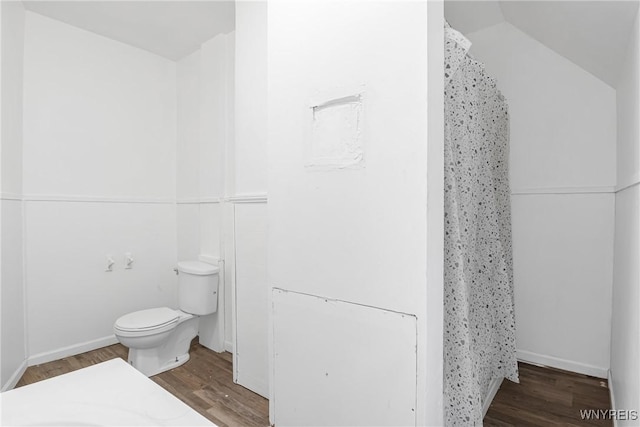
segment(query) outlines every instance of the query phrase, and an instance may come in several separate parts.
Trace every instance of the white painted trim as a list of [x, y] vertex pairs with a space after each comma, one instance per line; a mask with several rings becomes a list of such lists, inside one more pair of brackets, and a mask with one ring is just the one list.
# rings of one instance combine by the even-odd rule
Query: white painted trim
[[233, 344], [231, 341], [225, 341], [224, 346], [225, 351], [226, 351], [232, 354], [234, 353]]
[[57, 360], [64, 358], [111, 345], [118, 343], [118, 341], [114, 334], [105, 337], [65, 347], [55, 350], [34, 355], [28, 358], [28, 366], [32, 366]]
[[206, 197], [200, 198], [196, 197], [192, 198], [185, 198], [177, 199], [176, 202], [178, 204], [193, 204], [216, 203], [228, 202], [231, 203], [267, 203], [267, 193], [259, 193], [257, 194], [250, 194], [238, 195], [220, 198], [216, 197]]
[[29, 202], [41, 201], [64, 202], [87, 202], [110, 203], [133, 203], [156, 204], [199, 204], [228, 202], [233, 203], [267, 203], [268, 198], [266, 193], [239, 195], [221, 198], [217, 197], [185, 198], [178, 199], [168, 198], [138, 197], [121, 197], [99, 196], [71, 195], [51, 195], [29, 194], [22, 196], [10, 193], [1, 193], [0, 198], [4, 200], [23, 200]]
[[545, 195], [568, 194], [607, 194], [616, 192], [616, 187], [612, 186], [588, 186], [584, 187], [560, 187], [538, 188], [511, 188], [511, 195]]
[[551, 356], [539, 354], [523, 350], [517, 350], [517, 359], [524, 362], [538, 365], [551, 367], [568, 371], [592, 376], [600, 378], [607, 378], [608, 373], [608, 369], [578, 362], [559, 358]]
[[23, 338], [24, 353], [28, 363], [28, 355], [30, 354], [29, 343], [29, 307], [28, 294], [29, 286], [27, 278], [27, 232], [26, 234], [27, 225], [26, 204], [23, 199], [21, 204], [22, 248], [22, 278], [23, 296], [22, 300], [23, 310], [23, 325], [24, 323]]
[[222, 199], [218, 197], [195, 197], [193, 198], [181, 198], [176, 200], [177, 205], [178, 204], [195, 204], [216, 203], [221, 203]]
[[483, 403], [483, 409], [482, 407], [483, 414], [483, 418], [485, 417], [491, 404], [497, 393], [505, 377], [500, 377], [498, 378], [493, 378], [490, 383], [487, 394]]
[[[617, 411], [617, 407], [615, 399], [613, 383], [612, 375], [610, 370], [609, 369], [607, 374], [609, 393], [610, 393], [611, 409], [612, 409]], [[614, 427], [618, 427], [618, 421], [616, 417], [613, 417], [613, 423]]]
[[640, 173], [638, 172], [637, 172], [626, 183], [620, 184], [617, 185], [615, 191], [617, 193], [635, 186], [639, 184], [640, 182]]
[[426, 338], [420, 345], [421, 370], [418, 375], [421, 381], [418, 398], [423, 402], [416, 407], [417, 425], [443, 425], [445, 418], [443, 355], [444, 307], [442, 302], [444, 297], [444, 152], [444, 48], [444, 1], [427, 1], [427, 26], [426, 30], [428, 71], [427, 82], [427, 232], [426, 300], [420, 303], [426, 305], [426, 319], [420, 319], [420, 326], [426, 330]]
[[207, 203], [221, 203], [222, 201], [223, 200], [219, 197], [201, 197], [200, 199], [200, 203], [204, 204]]
[[2, 392], [13, 389], [21, 378], [25, 372], [28, 366], [26, 358], [20, 365], [17, 370], [13, 373], [9, 380], [4, 384], [0, 390]]
[[[233, 356], [232, 370], [233, 374], [232, 378], [234, 383], [238, 384], [239, 370], [239, 362], [237, 348], [237, 292], [236, 281], [237, 269], [236, 254], [237, 250], [236, 215], [236, 208], [235, 204], [232, 204], [231, 224], [233, 248], [231, 254], [225, 254], [226, 257], [231, 257], [230, 261], [232, 266], [233, 276], [230, 287], [232, 294], [231, 293], [232, 319], [232, 346], [234, 350], [232, 354]], [[273, 412], [271, 397], [274, 395], [270, 393], [270, 407], [269, 405], [270, 421], [273, 425], [271, 419]], [[268, 316], [268, 322], [271, 322], [271, 316]], [[270, 335], [268, 339], [272, 339]], [[271, 382], [271, 378], [269, 378], [270, 384]]]
[[267, 203], [268, 199], [266, 192], [259, 194], [255, 194], [237, 195], [226, 198], [225, 201], [229, 201], [229, 202], [238, 204], [243, 203]]
[[0, 199], [3, 200], [22, 201], [24, 197], [20, 194], [8, 192], [3, 192], [5, 193], [0, 193]]
[[176, 204], [199, 204], [201, 203], [200, 198], [196, 197], [192, 197], [194, 198], [181, 198], [176, 200]]
[[175, 204], [175, 199], [171, 198], [138, 197], [122, 197], [100, 196], [72, 195], [50, 195], [28, 194], [23, 196], [23, 200], [29, 202], [83, 202], [106, 203], [130, 203], [153, 204]]

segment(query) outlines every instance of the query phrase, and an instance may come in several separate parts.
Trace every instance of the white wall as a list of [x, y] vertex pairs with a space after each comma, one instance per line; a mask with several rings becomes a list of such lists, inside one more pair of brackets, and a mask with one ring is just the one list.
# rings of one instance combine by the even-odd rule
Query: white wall
[[25, 12], [20, 2], [3, 2], [2, 29], [2, 124], [1, 189], [3, 197], [20, 196], [22, 192], [22, 145], [23, 127], [22, 112], [24, 37], [24, 22]]
[[[233, 87], [234, 33], [218, 35], [204, 43], [196, 52], [178, 61], [177, 68], [178, 123], [177, 128], [177, 220], [178, 260], [198, 259], [200, 255], [225, 260], [223, 234], [229, 171], [227, 152], [233, 149]], [[230, 351], [232, 342], [231, 319], [231, 281], [228, 277], [226, 266], [220, 276], [222, 287], [220, 298], [219, 313], [225, 320], [222, 340]]]
[[269, 397], [268, 364], [268, 287], [265, 279], [267, 275], [267, 205], [263, 203], [247, 203], [235, 205], [235, 303], [236, 337], [234, 350], [236, 365], [234, 371], [236, 382], [265, 397]]
[[179, 261], [197, 259], [200, 250], [199, 217], [199, 153], [200, 141], [199, 137], [200, 111], [200, 49], [177, 62], [177, 134], [176, 157], [176, 186], [177, 212], [177, 255]]
[[516, 336], [519, 359], [602, 377], [606, 377], [609, 364], [610, 311], [613, 237], [614, 194], [540, 194], [529, 196], [513, 196], [512, 203], [513, 244], [516, 322]]
[[27, 351], [25, 296], [23, 273], [23, 215], [22, 202], [18, 200], [8, 200], [2, 199], [1, 206], [2, 231], [1, 235], [2, 257], [0, 308], [1, 312], [1, 352], [0, 356], [1, 364], [1, 383], [2, 391], [11, 388], [17, 383], [26, 367]]
[[[225, 298], [224, 303], [226, 308], [225, 317], [225, 351], [233, 352], [234, 331], [233, 326], [233, 298], [235, 275], [235, 266], [233, 254], [235, 241], [233, 220], [234, 214], [233, 205], [226, 197], [221, 209], [221, 233], [220, 237], [222, 242], [221, 249], [224, 258]], [[235, 91], [236, 59], [236, 31], [227, 35], [227, 54], [226, 58], [227, 84], [226, 88], [227, 98], [226, 112], [227, 126], [225, 157], [224, 191], [225, 197], [234, 194], [235, 188], [235, 105], [236, 95]]]
[[175, 63], [155, 55], [30, 12], [27, 16], [27, 30], [25, 42], [25, 102], [24, 191], [28, 197], [57, 195], [143, 198], [171, 201], [175, 193]]
[[[112, 342], [113, 324], [117, 317], [136, 310], [165, 306], [177, 308], [177, 282], [173, 269], [175, 265], [175, 207], [171, 204], [124, 203], [102, 203], [33, 201], [26, 204], [26, 246], [28, 315], [30, 364], [65, 357], [66, 347], [86, 351], [86, 347], [100, 347]], [[105, 272], [105, 253], [113, 254], [116, 264], [113, 272]], [[124, 252], [132, 252], [135, 261], [132, 269], [124, 270]]]
[[193, 53], [183, 58], [177, 62], [177, 136], [176, 163], [176, 193], [178, 201], [197, 200], [200, 192], [199, 183], [200, 121], [200, 59], [201, 53], [199, 49]]
[[610, 301], [613, 264], [614, 199], [613, 193], [616, 179], [615, 141], [616, 137], [616, 107], [615, 90], [506, 22], [468, 35], [473, 44], [470, 52], [486, 65], [489, 74], [494, 76], [509, 105], [511, 134], [510, 149], [510, 172], [512, 195], [515, 304], [518, 355], [520, 359], [604, 377], [609, 366], [610, 308], [606, 301]]
[[[640, 202], [640, 186], [636, 185], [616, 194], [616, 221], [614, 278], [611, 333], [611, 349], [610, 386], [614, 409], [633, 409], [640, 410], [640, 320], [638, 312], [640, 297], [640, 270], [637, 263], [640, 258]], [[637, 421], [630, 421], [619, 425], [636, 425]]]
[[617, 126], [618, 137], [617, 150], [617, 188], [622, 188], [640, 181], [640, 125], [638, 121], [640, 110], [638, 105], [640, 92], [640, 36], [639, 19], [637, 14], [627, 49], [626, 60], [620, 71], [619, 83], [616, 89], [617, 99], [617, 115], [618, 119]]
[[0, 326], [0, 386], [2, 390], [13, 387], [20, 377], [26, 366], [27, 354], [23, 270], [23, 225], [22, 216], [23, 208], [21, 199], [22, 189], [22, 110], [23, 70], [24, 10], [20, 2], [2, 2], [0, 6], [1, 76], [0, 156], [1, 160], [0, 193], [1, 198], [0, 218], [1, 222], [0, 233], [1, 238], [0, 259]]
[[236, 77], [235, 84], [236, 100], [235, 113], [237, 125], [235, 131], [235, 194], [261, 194], [266, 191], [267, 171], [267, 76], [266, 72], [267, 54], [267, 22], [265, 18], [267, 1], [236, 2]]
[[[640, 188], [638, 184], [640, 180], [640, 105], [640, 36], [639, 19], [637, 15], [629, 42], [625, 64], [622, 68], [617, 93], [618, 131], [617, 160], [618, 191], [615, 196], [616, 204], [614, 261], [611, 338], [610, 388], [612, 392], [614, 409], [633, 409], [640, 410], [640, 318], [639, 314], [640, 294], [640, 271], [639, 267], [640, 253]], [[634, 425], [637, 421], [618, 421], [618, 425]]]
[[225, 243], [226, 275], [233, 290], [232, 301], [236, 330], [232, 331], [234, 338], [234, 381], [264, 396], [268, 396], [269, 377], [267, 348], [268, 338], [268, 291], [266, 267], [267, 253], [267, 33], [267, 2], [260, 1], [236, 2], [236, 49], [234, 83], [234, 143], [228, 151], [228, 165], [232, 165], [227, 174], [227, 188], [233, 204], [225, 209], [225, 233], [228, 239]]
[[[199, 170], [199, 196], [202, 202], [200, 206], [200, 253], [220, 258], [221, 253], [220, 240], [221, 218], [221, 211], [220, 198], [224, 196], [224, 157], [228, 124], [226, 114], [226, 104], [228, 86], [226, 68], [227, 50], [227, 36], [219, 35], [201, 45], [200, 66], [200, 121]], [[220, 297], [224, 299], [224, 292]]]
[[[112, 327], [116, 317], [130, 311], [164, 305], [176, 307], [176, 280], [173, 270], [176, 257], [175, 163], [176, 149], [176, 63], [144, 51], [50, 19], [28, 11], [26, 21], [24, 79], [24, 170], [26, 253], [26, 281], [29, 319], [28, 326], [30, 363], [37, 363], [113, 342]], [[124, 252], [132, 252], [135, 262], [132, 270], [124, 270]], [[106, 254], [112, 254], [116, 263], [113, 272], [104, 272]]]
[[472, 43], [471, 54], [484, 63], [490, 75], [496, 78], [498, 86], [507, 99], [510, 111], [510, 184], [514, 192], [531, 189], [554, 189], [572, 187], [610, 187], [615, 185], [616, 173], [615, 135], [616, 127], [615, 90], [584, 70], [530, 37], [509, 23], [502, 23], [468, 35]]
[[[427, 412], [426, 390], [439, 384], [426, 382], [426, 370], [427, 206], [427, 2], [347, 2], [325, 3], [270, 2], [268, 11], [269, 69], [269, 123], [268, 146], [269, 214], [268, 275], [270, 287], [414, 315], [418, 318], [414, 374], [417, 379], [413, 420], [418, 424], [442, 424], [437, 410]], [[346, 119], [355, 131], [349, 137], [361, 136], [364, 152], [364, 162], [353, 168], [309, 169], [305, 149], [315, 139], [312, 133], [313, 105], [356, 94], [364, 87], [362, 120]], [[353, 390], [351, 376], [337, 378], [330, 388], [310, 389], [301, 381], [295, 408], [280, 394], [271, 394], [275, 423], [281, 417], [286, 421], [294, 410], [304, 411], [296, 419], [311, 422], [312, 406], [323, 400], [329, 408], [339, 399], [343, 389]], [[390, 354], [398, 355], [398, 365], [409, 364], [412, 356], [393, 347], [367, 355], [371, 364], [351, 364], [360, 386], [356, 392], [368, 393], [377, 402], [395, 393], [389, 382], [366, 380], [380, 376], [367, 370]], [[331, 413], [322, 420], [327, 424], [355, 424], [367, 421], [371, 405], [358, 404], [350, 408], [351, 414]], [[344, 317], [345, 328], [332, 336], [333, 329], [318, 327], [323, 339], [334, 345], [342, 341], [355, 324], [372, 327], [356, 315]], [[286, 335], [301, 337], [299, 342], [272, 349], [272, 357], [280, 357], [280, 351], [303, 346], [307, 331], [291, 320]], [[323, 366], [333, 366], [333, 360], [312, 354], [297, 362], [319, 373]], [[297, 369], [277, 365], [273, 381], [290, 381]], [[336, 140], [319, 141], [331, 146]], [[276, 323], [273, 334], [280, 334]]]

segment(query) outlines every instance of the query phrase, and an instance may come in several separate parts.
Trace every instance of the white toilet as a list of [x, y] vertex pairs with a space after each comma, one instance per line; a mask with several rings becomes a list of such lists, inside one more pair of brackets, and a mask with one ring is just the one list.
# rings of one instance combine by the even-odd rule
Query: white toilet
[[216, 312], [218, 300], [218, 267], [197, 261], [178, 262], [179, 289], [179, 311], [164, 307], [142, 310], [127, 314], [117, 319], [114, 325], [114, 333], [119, 342], [129, 348], [128, 362], [147, 376], [152, 376], [184, 364], [189, 360], [189, 350], [191, 341], [198, 333], [199, 317]]

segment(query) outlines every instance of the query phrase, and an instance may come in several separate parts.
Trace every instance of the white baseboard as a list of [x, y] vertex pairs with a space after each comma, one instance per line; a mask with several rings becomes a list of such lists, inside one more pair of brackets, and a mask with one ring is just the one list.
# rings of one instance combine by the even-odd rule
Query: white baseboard
[[517, 350], [517, 359], [523, 362], [531, 363], [537, 365], [546, 366], [596, 377], [606, 379], [608, 375], [608, 369], [582, 363], [540, 354], [522, 350]]
[[225, 351], [226, 351], [233, 354], [233, 343], [230, 341], [225, 341], [224, 343], [224, 347]]
[[485, 417], [488, 410], [504, 379], [504, 377], [500, 377], [498, 378], [493, 378], [489, 386], [488, 392], [483, 403], [483, 409], [482, 407], [483, 414], [483, 418]]
[[[610, 395], [611, 405], [611, 409], [616, 410], [617, 410], [617, 404], [616, 406], [614, 391], [612, 375], [610, 370], [608, 370], [608, 377], [607, 375], [608, 382], [608, 386]], [[618, 421], [616, 417], [613, 417], [613, 423], [614, 427], [618, 427]]]
[[21, 378], [26, 370], [28, 366], [26, 358], [5, 384], [3, 384], [0, 390], [2, 392], [13, 389]]
[[523, 195], [547, 195], [554, 194], [552, 195], [564, 194], [568, 195], [579, 194], [612, 194], [616, 192], [616, 186], [589, 186], [585, 187], [555, 187], [521, 188], [511, 188], [511, 194], [516, 196]]
[[86, 342], [65, 347], [51, 351], [38, 354], [29, 357], [27, 362], [28, 366], [32, 366], [57, 360], [103, 347], [118, 343], [118, 341], [114, 335], [108, 336]]

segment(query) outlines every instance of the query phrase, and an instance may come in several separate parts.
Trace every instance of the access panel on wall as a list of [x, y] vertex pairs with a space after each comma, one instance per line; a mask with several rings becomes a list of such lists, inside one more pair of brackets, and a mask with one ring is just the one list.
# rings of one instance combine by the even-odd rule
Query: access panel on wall
[[274, 371], [274, 421], [277, 426], [306, 425], [394, 425], [416, 425], [416, 343], [417, 325], [415, 316], [377, 308], [278, 289], [274, 289], [272, 294]]

